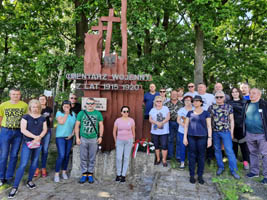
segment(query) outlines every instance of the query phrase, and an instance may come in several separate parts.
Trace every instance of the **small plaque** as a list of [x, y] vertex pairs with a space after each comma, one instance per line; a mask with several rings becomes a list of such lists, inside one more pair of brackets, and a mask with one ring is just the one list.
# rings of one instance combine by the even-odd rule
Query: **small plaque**
[[[95, 110], [102, 111], [106, 111], [107, 109], [107, 98], [96, 98], [92, 97], [95, 99], [96, 106], [95, 104]], [[86, 102], [88, 98], [89, 97], [82, 97], [82, 109], [84, 110], [86, 109], [85, 105], [86, 107]]]

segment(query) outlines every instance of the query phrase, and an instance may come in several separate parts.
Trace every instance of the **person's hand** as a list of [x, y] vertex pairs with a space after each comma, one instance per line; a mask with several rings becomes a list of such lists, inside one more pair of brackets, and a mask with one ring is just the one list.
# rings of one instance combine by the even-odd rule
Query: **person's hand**
[[231, 134], [231, 138], [233, 141], [234, 136], [232, 132]]
[[40, 143], [41, 139], [41, 136], [36, 136], [38, 137], [34, 138], [33, 142], [36, 143]]
[[70, 108], [64, 107], [63, 108], [65, 114], [69, 114], [70, 112]]
[[212, 138], [208, 138], [207, 146], [208, 148], [212, 146]]
[[66, 140], [70, 140], [74, 135], [72, 134], [66, 138]]
[[76, 144], [79, 145], [81, 144], [81, 142], [80, 138], [76, 138]]
[[100, 137], [97, 139], [97, 143], [100, 144], [102, 143], [102, 137]]
[[186, 137], [184, 137], [183, 142], [183, 143], [186, 147], [188, 145], [188, 141]]

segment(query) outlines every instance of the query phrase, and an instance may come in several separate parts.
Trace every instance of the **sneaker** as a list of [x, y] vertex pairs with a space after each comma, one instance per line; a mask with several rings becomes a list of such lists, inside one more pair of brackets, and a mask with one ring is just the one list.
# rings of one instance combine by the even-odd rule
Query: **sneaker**
[[4, 185], [6, 181], [3, 179], [4, 180], [0, 180], [0, 187]]
[[54, 178], [54, 182], [56, 183], [60, 182], [60, 178], [59, 175], [55, 175]]
[[240, 179], [240, 176], [235, 172], [233, 172], [232, 175], [235, 179]]
[[27, 181], [26, 185], [29, 189], [33, 189], [37, 187], [36, 186], [32, 181]]
[[250, 178], [259, 177], [259, 175], [257, 174], [251, 173], [251, 172], [247, 174], [247, 177]]
[[224, 171], [224, 169], [222, 168], [218, 168], [217, 172], [216, 173], [217, 176], [220, 176]]
[[46, 168], [42, 168], [41, 173], [41, 174], [43, 178], [47, 177], [47, 172]]
[[66, 180], [68, 179], [68, 175], [66, 173], [62, 173], [62, 177], [65, 181]]
[[121, 176], [121, 178], [120, 182], [123, 183], [126, 181], [125, 176]]
[[267, 178], [263, 178], [265, 179], [261, 180], [261, 183], [265, 185], [267, 185]]
[[202, 176], [199, 176], [198, 179], [199, 184], [204, 184], [205, 181], [204, 181]]
[[190, 176], [190, 183], [195, 184], [196, 181], [194, 177], [192, 176]]
[[92, 175], [89, 175], [88, 177], [88, 181], [90, 184], [94, 183], [94, 179]]
[[82, 184], [86, 182], [88, 178], [88, 176], [84, 174], [81, 178], [80, 177], [79, 183]]
[[181, 169], [185, 169], [185, 163], [183, 162], [182, 161], [179, 168]]
[[34, 176], [34, 177], [38, 177], [40, 173], [40, 171], [38, 167], [35, 171]]
[[118, 182], [120, 182], [121, 178], [121, 176], [116, 176], [116, 177], [115, 181]]
[[18, 189], [16, 188], [12, 188], [8, 196], [9, 200], [10, 199], [14, 198], [18, 191]]
[[249, 163], [246, 161], [244, 161], [243, 164], [244, 164], [244, 168], [245, 170], [249, 170]]

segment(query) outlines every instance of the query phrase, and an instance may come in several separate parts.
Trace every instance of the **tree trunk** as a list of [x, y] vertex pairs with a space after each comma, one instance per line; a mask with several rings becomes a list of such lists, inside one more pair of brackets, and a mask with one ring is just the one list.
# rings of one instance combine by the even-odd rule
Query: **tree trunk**
[[56, 90], [55, 94], [56, 96], [59, 92], [60, 88], [60, 81], [63, 73], [63, 69], [59, 69], [58, 80], [57, 79]]
[[[76, 42], [75, 47], [76, 55], [79, 57], [84, 55], [84, 41], [85, 33], [89, 32], [88, 31], [88, 21], [84, 12], [81, 12], [80, 21], [77, 21], [76, 24]], [[76, 9], [83, 3], [79, 0], [74, 0], [75, 5], [75, 9]], [[84, 1], [84, 5], [86, 2], [88, 1]]]
[[203, 83], [203, 49], [204, 35], [199, 24], [198, 24], [196, 25], [195, 26], [195, 36], [196, 40], [195, 47], [195, 62], [194, 79], [194, 84]]

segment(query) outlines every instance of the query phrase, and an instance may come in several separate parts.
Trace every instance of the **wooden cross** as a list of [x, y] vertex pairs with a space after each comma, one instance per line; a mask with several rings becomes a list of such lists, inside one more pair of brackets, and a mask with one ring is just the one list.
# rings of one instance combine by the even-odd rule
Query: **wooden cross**
[[101, 38], [98, 45], [98, 52], [100, 60], [101, 62], [102, 58], [102, 49], [103, 43], [102, 45], [103, 41], [102, 37], [103, 35], [103, 31], [106, 30], [107, 30], [107, 26], [103, 26], [103, 24], [100, 18], [98, 21], [98, 26], [93, 26], [92, 25], [91, 30], [95, 31], [99, 31], [98, 32]]
[[113, 9], [109, 9], [109, 16], [105, 17], [102, 17], [100, 18], [102, 22], [104, 21], [108, 22], [107, 31], [106, 41], [105, 48], [105, 56], [110, 54], [110, 50], [112, 34], [112, 23], [115, 22], [120, 22], [120, 18], [118, 17], [114, 17], [114, 11]]

